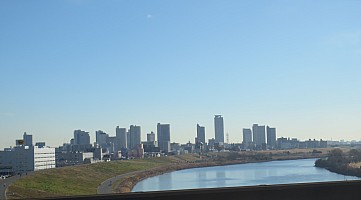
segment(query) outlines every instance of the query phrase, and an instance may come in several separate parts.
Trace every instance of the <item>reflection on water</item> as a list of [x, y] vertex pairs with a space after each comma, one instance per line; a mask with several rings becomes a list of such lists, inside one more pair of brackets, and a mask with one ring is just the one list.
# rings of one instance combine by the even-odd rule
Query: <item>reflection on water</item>
[[329, 172], [327, 170], [314, 167], [314, 163], [316, 159], [304, 159], [302, 160], [276, 161], [260, 163], [254, 163], [212, 167], [188, 169], [164, 174], [146, 179], [140, 182], [133, 188], [133, 192], [142, 191], [174, 190], [181, 189], [208, 188], [244, 186], [254, 185], [275, 184], [300, 183], [307, 182], [320, 182], [331, 181], [354, 180], [359, 178], [355, 177], [345, 176]]
[[216, 174], [217, 180], [216, 178], [217, 187], [221, 187], [226, 184], [226, 174], [224, 170], [219, 170], [221, 171], [217, 171]]
[[172, 188], [172, 182], [173, 184], [172, 175], [170, 172], [169, 176], [157, 176], [159, 177], [158, 181], [159, 181], [158, 187], [159, 185], [158, 190], [162, 190], [162, 188]]
[[207, 180], [207, 173], [203, 171], [202, 171], [198, 173], [198, 180], [200, 180], [195, 183], [197, 183], [197, 187], [200, 188], [203, 186], [203, 182]]

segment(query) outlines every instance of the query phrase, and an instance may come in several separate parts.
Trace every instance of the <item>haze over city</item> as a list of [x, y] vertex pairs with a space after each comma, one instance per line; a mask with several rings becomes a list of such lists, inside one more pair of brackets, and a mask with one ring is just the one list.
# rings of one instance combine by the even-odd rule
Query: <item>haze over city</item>
[[310, 139], [360, 140], [361, 127], [357, 125], [361, 116], [361, 67], [361, 1], [332, 1], [328, 0], [287, 2], [262, 0], [257, 1], [96, 1], [69, 0], [65, 1], [0, 1], [0, 148], [9, 147], [25, 132], [33, 135], [35, 141], [44, 141], [51, 146], [58, 146], [72, 138], [74, 130], [80, 129], [90, 132], [91, 141], [95, 141], [95, 130], [102, 130], [110, 135], [115, 135], [115, 126], [128, 127], [132, 124], [142, 126], [142, 140], [146, 140], [146, 133], [156, 130], [157, 123], [171, 124], [171, 142], [194, 142], [197, 124], [205, 125], [206, 139], [214, 137], [213, 117], [217, 114], [223, 115], [225, 132], [229, 134], [229, 142], [242, 142], [242, 128], [251, 128], [253, 123], [277, 127], [277, 137], [296, 137], [302, 140]]

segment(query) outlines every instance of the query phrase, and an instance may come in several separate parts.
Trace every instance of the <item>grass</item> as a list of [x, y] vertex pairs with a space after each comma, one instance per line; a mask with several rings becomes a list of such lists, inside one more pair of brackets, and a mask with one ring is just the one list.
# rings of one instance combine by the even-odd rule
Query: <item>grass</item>
[[44, 197], [65, 196], [88, 195], [96, 194], [97, 188], [99, 184], [107, 179], [117, 175], [135, 171], [148, 169], [176, 162], [178, 158], [164, 158], [139, 159], [133, 160], [115, 161], [103, 163], [90, 164], [84, 165], [50, 169], [36, 172], [17, 181], [9, 187], [9, 194], [15, 194], [10, 196], [10, 198], [35, 198]]

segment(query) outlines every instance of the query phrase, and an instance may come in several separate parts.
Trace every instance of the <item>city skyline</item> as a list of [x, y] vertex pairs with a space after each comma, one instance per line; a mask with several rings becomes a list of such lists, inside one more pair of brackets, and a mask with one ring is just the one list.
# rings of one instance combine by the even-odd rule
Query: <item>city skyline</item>
[[[90, 132], [79, 129], [73, 130], [73, 138], [68, 138], [68, 141], [54, 145], [48, 145], [47, 141], [34, 141], [40, 143], [45, 143], [50, 147], [54, 147], [61, 146], [65, 144], [78, 145], [99, 145], [100, 147], [106, 143], [108, 143], [109, 138], [114, 144], [114, 149], [119, 150], [126, 148], [132, 149], [143, 142], [152, 142], [156, 141], [159, 142], [159, 139], [164, 137], [168, 144], [175, 143], [185, 144], [191, 141], [181, 142], [170, 139], [171, 135], [170, 124], [165, 124], [157, 123], [157, 135], [152, 130], [149, 133], [141, 134], [141, 125], [130, 125], [129, 129], [117, 126], [116, 126], [114, 134], [110, 133], [109, 134], [101, 130], [96, 130], [94, 133], [94, 140], [91, 139], [93, 134]], [[227, 144], [243, 144], [246, 148], [251, 143], [255, 145], [256, 149], [273, 149], [276, 145], [278, 139], [294, 139], [302, 141], [313, 140], [329, 141], [333, 142], [338, 141], [344, 141], [343, 139], [339, 140], [329, 140], [326, 138], [310, 138], [304, 139], [297, 136], [281, 135], [276, 134], [276, 128], [268, 125], [259, 125], [258, 123], [254, 123], [247, 128], [242, 128], [240, 141], [235, 142], [231, 141]], [[205, 127], [197, 124], [195, 134], [195, 139], [200, 142], [197, 136], [201, 135], [207, 143], [208, 140], [214, 140], [215, 143], [216, 132], [212, 135], [205, 135]], [[0, 149], [3, 149], [19, 145], [18, 142], [24, 143], [25, 147], [29, 143], [33, 143], [33, 135], [26, 132], [23, 135], [24, 140], [15, 140], [15, 143], [4, 147], [0, 147]], [[222, 121], [221, 122], [223, 125], [223, 117], [220, 115], [215, 115], [215, 119], [221, 117]], [[354, 139], [352, 140], [345, 140], [348, 141], [361, 141]], [[217, 141], [222, 144], [227, 142]], [[216, 120], [214, 120], [214, 126], [216, 126]], [[164, 136], [161, 132], [167, 133]], [[192, 142], [196, 145], [196, 141]], [[128, 143], [132, 143], [129, 147]]]
[[311, 138], [361, 140], [361, 126], [356, 126], [361, 118], [361, 81], [358, 76], [361, 72], [361, 1], [331, 1], [327, 0], [287, 2], [262, 0], [258, 1], [188, 1], [91, 1], [68, 0], [64, 1], [0, 1], [0, 91], [0, 149], [14, 143], [11, 136], [27, 132], [34, 135], [34, 141], [45, 141], [52, 146], [67, 142], [74, 130], [81, 129], [91, 133], [90, 140], [95, 141], [95, 131], [100, 130], [115, 136], [115, 126], [126, 127], [134, 123], [142, 127], [142, 142], [146, 139], [146, 132], [156, 132], [156, 124], [161, 121], [171, 124], [171, 140], [183, 143], [194, 141], [196, 123], [206, 127], [206, 138], [214, 134], [213, 114], [222, 114], [225, 120], [223, 133], [229, 133], [229, 141], [242, 143], [242, 129], [256, 123], [277, 127], [277, 136], [295, 137], [305, 140]]

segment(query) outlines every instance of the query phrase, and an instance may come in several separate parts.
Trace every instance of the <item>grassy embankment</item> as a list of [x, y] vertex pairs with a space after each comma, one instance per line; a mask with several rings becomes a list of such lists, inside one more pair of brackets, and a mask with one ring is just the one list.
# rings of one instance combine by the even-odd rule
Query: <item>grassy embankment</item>
[[67, 167], [38, 171], [19, 180], [9, 187], [9, 194], [13, 194], [9, 198], [24, 198], [65, 196], [92, 195], [96, 194], [97, 188], [99, 184], [109, 178], [122, 174], [134, 171], [147, 170], [147, 171], [124, 178], [116, 182], [114, 190], [118, 192], [129, 192], [138, 181], [158, 174], [176, 170], [189, 168], [230, 164], [267, 161], [274, 160], [299, 159], [300, 158], [321, 157], [327, 155], [330, 149], [320, 149], [321, 153], [312, 153], [312, 150], [286, 151], [245, 152], [233, 153], [209, 153], [202, 159], [195, 155], [173, 156], [158, 158], [143, 159], [115, 161], [104, 163], [91, 164]]
[[59, 168], [38, 171], [19, 180], [9, 187], [8, 194], [15, 194], [10, 196], [10, 198], [32, 198], [62, 196], [91, 195], [95, 194], [100, 183], [107, 179], [117, 175], [135, 171], [148, 169], [183, 161], [173, 157], [162, 157], [164, 158], [141, 159], [118, 161], [83, 165]]

